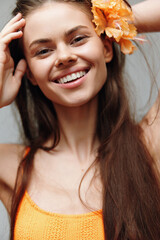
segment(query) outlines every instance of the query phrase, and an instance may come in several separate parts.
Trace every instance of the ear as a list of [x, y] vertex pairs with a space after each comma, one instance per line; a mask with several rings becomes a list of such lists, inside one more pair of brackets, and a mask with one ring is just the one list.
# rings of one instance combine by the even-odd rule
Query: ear
[[35, 81], [34, 77], [31, 72], [29, 68], [29, 66], [27, 66], [26, 73], [27, 77], [30, 81], [32, 84], [36, 86], [37, 84], [36, 79]]
[[105, 39], [103, 40], [104, 48], [104, 56], [106, 63], [110, 62], [112, 60], [113, 56], [113, 50], [111, 41], [107, 40], [109, 39]]

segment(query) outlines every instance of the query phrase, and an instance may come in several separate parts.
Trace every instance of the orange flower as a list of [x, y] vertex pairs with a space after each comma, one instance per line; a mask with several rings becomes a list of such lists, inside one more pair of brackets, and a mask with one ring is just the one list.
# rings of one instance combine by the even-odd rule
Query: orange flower
[[104, 33], [105, 33], [107, 37], [118, 43], [121, 47], [121, 51], [125, 54], [132, 54], [135, 48], [136, 47], [132, 44], [131, 40], [133, 40], [137, 34], [137, 32], [136, 27], [130, 22], [133, 22], [133, 14], [131, 8], [122, 0], [92, 0], [92, 12], [94, 17], [93, 22], [94, 22], [96, 26], [95, 30], [96, 32], [99, 36]]

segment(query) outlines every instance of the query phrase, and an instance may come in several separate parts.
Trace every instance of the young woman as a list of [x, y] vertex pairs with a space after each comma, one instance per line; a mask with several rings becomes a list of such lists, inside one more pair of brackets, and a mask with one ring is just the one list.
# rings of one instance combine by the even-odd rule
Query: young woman
[[[11, 239], [98, 239], [121, 240], [158, 240], [160, 235], [160, 192], [158, 176], [158, 172], [154, 162], [142, 141], [143, 137], [141, 128], [131, 118], [123, 80], [123, 73], [124, 57], [117, 45], [103, 34], [98, 37], [93, 23], [92, 4], [89, 0], [74, 1], [34, 0], [18, 0], [16, 8], [13, 12], [15, 16], [3, 29], [0, 36], [0, 107], [10, 104], [15, 99], [20, 113], [27, 143], [23, 145], [0, 145], [0, 153], [0, 197], [11, 216]], [[121, 50], [126, 51], [133, 51], [133, 46], [120, 36]], [[120, 10], [131, 12], [126, 2], [120, 1]], [[132, 24], [130, 31], [134, 36], [135, 30]], [[116, 1], [108, 1], [112, 4]], [[135, 14], [139, 12], [135, 9]], [[120, 26], [119, 31], [124, 26]]]

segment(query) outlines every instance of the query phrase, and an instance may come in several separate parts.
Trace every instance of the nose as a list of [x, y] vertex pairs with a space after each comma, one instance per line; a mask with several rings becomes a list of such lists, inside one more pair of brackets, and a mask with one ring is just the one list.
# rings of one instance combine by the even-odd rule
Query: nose
[[73, 63], [77, 61], [77, 55], [73, 53], [74, 52], [70, 49], [71, 47], [66, 45], [62, 45], [58, 47], [57, 50], [56, 58], [55, 62], [55, 66], [57, 67], [66, 66]]

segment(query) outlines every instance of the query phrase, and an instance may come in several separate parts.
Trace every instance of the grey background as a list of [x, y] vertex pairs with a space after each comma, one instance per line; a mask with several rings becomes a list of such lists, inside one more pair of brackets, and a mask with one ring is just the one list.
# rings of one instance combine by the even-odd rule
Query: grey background
[[[151, 99], [149, 103], [147, 102], [149, 98], [150, 94], [151, 82], [149, 77], [149, 73], [148, 68], [146, 64], [144, 64], [144, 59], [138, 51], [136, 53], [128, 57], [127, 58], [126, 70], [127, 74], [127, 79], [129, 79], [129, 84], [131, 92], [130, 98], [132, 98], [134, 105], [133, 109], [135, 110], [137, 120], [140, 120], [145, 113], [155, 100], [157, 95], [157, 88], [155, 84], [152, 94]], [[18, 114], [17, 114], [13, 103], [12, 106], [8, 106], [0, 110], [0, 143], [12, 143], [21, 142], [21, 138], [20, 136], [19, 129], [20, 123], [17, 124], [16, 119], [18, 119]], [[149, 38], [148, 42], [144, 46], [144, 51], [147, 56], [148, 61], [149, 65], [154, 72], [154, 73], [157, 78], [157, 83], [159, 86], [160, 78], [159, 66], [160, 60], [160, 56], [158, 44], [160, 44], [160, 33], [155, 33], [153, 34], [146, 34]], [[2, 4], [2, 0], [1, 0], [0, 9], [0, 31], [6, 22], [10, 19], [12, 10], [15, 4], [15, 0], [5, 0]], [[0, 240], [7, 240], [9, 237], [9, 228], [8, 217], [6, 211], [1, 202], [0, 203]], [[140, 1], [141, 0], [130, 0], [131, 5]], [[146, 103], [147, 103], [147, 107], [145, 107]]]

